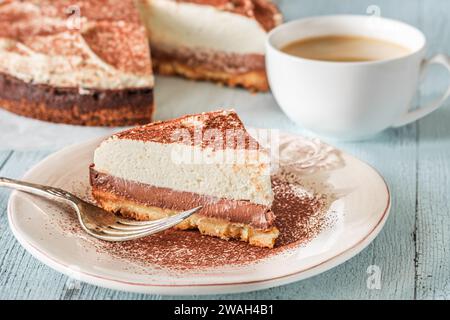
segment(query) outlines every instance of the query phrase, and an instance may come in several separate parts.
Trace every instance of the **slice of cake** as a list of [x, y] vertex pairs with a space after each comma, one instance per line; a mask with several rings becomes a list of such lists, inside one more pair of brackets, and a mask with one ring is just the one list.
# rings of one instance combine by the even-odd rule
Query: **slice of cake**
[[225, 239], [238, 239], [257, 246], [273, 247], [279, 232], [274, 224], [275, 217], [271, 209], [273, 198], [270, 173], [270, 155], [247, 132], [235, 111], [218, 111], [186, 116], [177, 119], [145, 125], [116, 134], [102, 142], [95, 152], [94, 161], [90, 169], [90, 180], [93, 196], [104, 209], [128, 217], [140, 220], [153, 220], [202, 205], [203, 209], [176, 227], [180, 229], [197, 229], [204, 234]]
[[133, 0], [108, 1], [104, 0], [32, 0], [26, 1], [9, 0], [0, 2], [0, 106], [14, 113], [43, 120], [72, 124], [117, 126], [148, 123], [151, 119], [153, 108], [153, 77], [147, 35]]
[[155, 70], [162, 74], [171, 75], [175, 74], [184, 76], [191, 79], [199, 79], [216, 81], [232, 86], [241, 86], [254, 91], [268, 91], [268, 83], [265, 70], [264, 49], [267, 32], [281, 22], [281, 14], [274, 4], [267, 0], [138, 0], [142, 19], [146, 26], [151, 45], [152, 59]]

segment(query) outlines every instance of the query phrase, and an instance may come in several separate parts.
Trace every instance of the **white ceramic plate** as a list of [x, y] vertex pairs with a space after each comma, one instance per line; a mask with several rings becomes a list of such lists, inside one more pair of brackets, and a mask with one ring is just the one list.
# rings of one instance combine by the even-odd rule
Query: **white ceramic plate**
[[[297, 161], [298, 175], [305, 175], [305, 180], [318, 180], [330, 187], [327, 192], [333, 192], [333, 200], [327, 214], [334, 215], [334, 223], [305, 245], [296, 247], [285, 254], [279, 254], [254, 264], [242, 266], [226, 266], [205, 271], [175, 272], [136, 264], [98, 249], [95, 240], [86, 235], [72, 233], [61, 227], [73, 221], [67, 218], [71, 213], [42, 199], [19, 192], [12, 192], [8, 208], [9, 224], [14, 234], [23, 247], [39, 260], [58, 271], [82, 281], [96, 285], [121, 290], [145, 293], [168, 294], [208, 294], [252, 291], [286, 284], [313, 276], [335, 267], [357, 254], [369, 244], [381, 230], [389, 214], [390, 198], [388, 187], [382, 177], [370, 166], [351, 156], [318, 141], [284, 134], [280, 154], [285, 163]], [[34, 167], [25, 175], [24, 180], [56, 186], [78, 193], [88, 190], [88, 167], [92, 160], [93, 152], [100, 139], [91, 141], [64, 149], [50, 156]]]

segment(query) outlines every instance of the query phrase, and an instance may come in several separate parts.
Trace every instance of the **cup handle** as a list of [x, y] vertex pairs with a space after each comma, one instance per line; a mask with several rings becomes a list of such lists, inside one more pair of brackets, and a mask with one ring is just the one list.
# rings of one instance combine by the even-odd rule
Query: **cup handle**
[[[425, 116], [439, 108], [445, 101], [450, 95], [450, 85], [446, 92], [439, 98], [431, 102], [425, 106], [421, 106], [414, 110], [408, 112], [399, 119], [392, 127], [399, 127], [408, 124], [417, 120]], [[435, 64], [439, 64], [444, 66], [450, 73], [450, 56], [443, 54], [438, 54], [427, 60], [424, 60], [421, 66], [421, 79], [423, 79], [426, 71], [430, 65]]]

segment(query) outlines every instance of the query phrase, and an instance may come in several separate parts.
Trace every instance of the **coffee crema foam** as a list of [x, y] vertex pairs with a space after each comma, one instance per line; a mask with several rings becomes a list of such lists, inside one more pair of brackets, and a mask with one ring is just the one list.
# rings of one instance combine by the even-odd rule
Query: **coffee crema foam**
[[396, 43], [371, 37], [344, 35], [329, 35], [302, 39], [291, 42], [281, 48], [282, 51], [288, 54], [302, 58], [313, 60], [336, 62], [364, 62], [393, 59], [404, 56], [410, 53], [410, 50]]

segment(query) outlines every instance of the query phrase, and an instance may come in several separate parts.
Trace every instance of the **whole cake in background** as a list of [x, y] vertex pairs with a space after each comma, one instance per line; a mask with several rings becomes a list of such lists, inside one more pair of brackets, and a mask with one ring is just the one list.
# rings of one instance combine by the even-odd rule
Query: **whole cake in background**
[[139, 14], [132, 1], [109, 1], [37, 0], [35, 1], [3, 1], [0, 5], [0, 106], [14, 113], [42, 120], [71, 124], [119, 126], [150, 122], [153, 110], [153, 79], [148, 43], [145, 30], [140, 21]]
[[140, 220], [154, 220], [200, 206], [204, 207], [200, 211], [178, 225], [178, 229], [198, 229], [201, 233], [226, 239], [238, 239], [260, 247], [273, 247], [279, 232], [275, 225], [275, 216], [271, 209], [274, 198], [270, 173], [270, 155], [247, 132], [240, 119], [234, 111], [216, 111], [200, 114], [187, 116], [163, 122], [157, 122], [125, 131], [114, 135], [102, 142], [95, 152], [94, 161], [90, 169], [90, 180], [93, 195], [100, 206], [109, 211]]
[[154, 107], [153, 92], [154, 82], [151, 57], [154, 69], [161, 74], [174, 74], [200, 80], [211, 80], [233, 86], [242, 86], [253, 91], [268, 90], [264, 61], [264, 44], [266, 33], [280, 22], [281, 16], [274, 4], [266, 0], [50, 0], [8, 0], [0, 2], [0, 107], [20, 115], [53, 122], [84, 125], [119, 126], [151, 122]]

